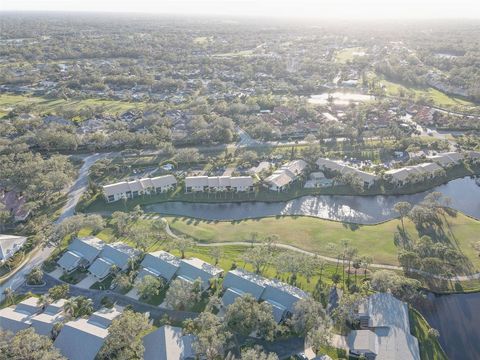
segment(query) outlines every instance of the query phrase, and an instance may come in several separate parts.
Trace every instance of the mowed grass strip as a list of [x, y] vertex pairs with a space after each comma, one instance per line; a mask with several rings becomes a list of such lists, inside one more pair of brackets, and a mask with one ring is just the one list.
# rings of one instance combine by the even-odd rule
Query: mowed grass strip
[[[348, 240], [351, 246], [356, 247], [360, 256], [371, 256], [375, 263], [394, 265], [398, 265], [398, 248], [394, 241], [394, 235], [399, 229], [401, 225], [400, 220], [396, 219], [375, 225], [361, 225], [337, 222], [309, 217], [300, 217], [287, 216], [283, 217], [273, 217], [230, 222], [226, 221], [210, 221], [181, 217], [166, 217], [173, 230], [205, 243], [220, 242], [250, 241], [252, 232], [258, 233], [258, 239], [263, 239], [272, 234], [278, 235], [280, 243], [292, 245], [305, 250], [327, 256], [336, 257], [336, 251], [332, 250], [330, 244], [336, 244], [337, 248], [341, 247], [342, 240]], [[447, 241], [460, 249], [470, 260], [474, 269], [480, 269], [480, 260], [478, 254], [474, 249], [474, 245], [478, 240], [478, 235], [480, 231], [480, 222], [457, 212], [456, 217], [446, 217], [442, 228], [444, 235], [441, 241]], [[421, 236], [411, 221], [405, 219], [405, 228], [413, 242]]]

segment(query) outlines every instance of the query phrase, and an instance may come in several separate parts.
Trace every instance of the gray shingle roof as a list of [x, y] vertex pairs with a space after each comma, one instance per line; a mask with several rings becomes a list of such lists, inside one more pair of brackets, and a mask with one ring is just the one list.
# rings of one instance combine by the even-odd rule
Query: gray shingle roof
[[71, 251], [68, 251], [63, 254], [61, 258], [57, 261], [58, 265], [67, 271], [70, 271], [78, 267], [79, 264], [82, 258], [80, 255], [75, 253]]
[[100, 279], [102, 279], [106, 277], [110, 272], [114, 264], [108, 260], [103, 258], [97, 258], [89, 268], [88, 270], [91, 274]]
[[210, 264], [203, 261], [197, 258], [193, 258], [189, 259], [182, 259], [180, 263], [180, 267], [176, 275], [190, 281], [194, 281], [199, 278], [201, 279], [203, 288], [208, 288], [210, 280], [211, 279], [220, 275], [223, 271], [223, 270]]
[[144, 360], [179, 360], [194, 359], [194, 352], [192, 347], [193, 339], [194, 339], [192, 335], [182, 335], [182, 328], [169, 326], [163, 326], [155, 331], [147, 335], [143, 339], [143, 344], [145, 349], [144, 354]]
[[146, 255], [141, 264], [143, 269], [139, 275], [139, 277], [147, 274], [163, 277], [168, 283], [174, 277], [180, 266], [180, 259], [171, 254], [164, 251], [157, 251], [157, 252], [146, 254]]

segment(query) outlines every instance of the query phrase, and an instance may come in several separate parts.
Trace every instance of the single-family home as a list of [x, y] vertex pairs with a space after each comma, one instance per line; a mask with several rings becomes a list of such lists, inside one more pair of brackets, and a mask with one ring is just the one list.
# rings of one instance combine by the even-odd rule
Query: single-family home
[[19, 331], [23, 330], [31, 326], [31, 318], [35, 315], [41, 311], [41, 307], [38, 303], [38, 298], [34, 297], [31, 297], [24, 300], [15, 306], [7, 307], [3, 309], [0, 309], [0, 328], [15, 333]]
[[439, 153], [435, 155], [432, 155], [425, 157], [429, 160], [436, 163], [445, 168], [445, 167], [449, 167], [454, 166], [461, 163], [463, 161], [464, 157], [462, 153], [454, 152], [447, 152], [443, 153]]
[[136, 279], [140, 279], [147, 275], [150, 275], [158, 277], [162, 277], [166, 282], [170, 282], [173, 278], [177, 272], [179, 268], [181, 263], [179, 259], [175, 256], [167, 252], [161, 250], [156, 252], [146, 254], [144, 258], [141, 263], [141, 269]]
[[410, 334], [410, 325], [408, 305], [397, 299], [390, 293], [377, 293], [372, 295], [364, 302], [359, 306], [358, 313], [361, 329], [351, 331], [345, 340], [345, 345], [351, 356], [364, 356], [368, 359], [389, 360], [399, 359], [406, 360], [420, 360], [420, 352], [417, 338]]
[[112, 309], [103, 309], [93, 314], [89, 319], [81, 318], [67, 322], [63, 327], [54, 342], [54, 346], [60, 350], [61, 354], [70, 360], [94, 360], [103, 345], [108, 334], [108, 328], [115, 317], [121, 314], [120, 309], [114, 308]]
[[140, 253], [139, 251], [121, 242], [110, 243], [105, 245], [99, 255], [89, 268], [88, 271], [99, 280], [103, 279], [111, 273], [113, 266], [117, 267], [121, 272], [127, 269], [129, 265], [129, 261], [138, 257]]
[[23, 236], [19, 236], [9, 235], [0, 234], [0, 265], [6, 261], [13, 256], [16, 252], [20, 250], [27, 240], [27, 238]]
[[98, 256], [106, 244], [101, 240], [93, 236], [88, 237], [80, 238], [75, 238], [68, 247], [68, 249], [57, 262], [60, 267], [67, 273], [72, 272], [80, 266], [85, 267], [89, 267]]
[[230, 306], [239, 297], [249, 294], [257, 300], [269, 303], [272, 307], [273, 314], [276, 321], [280, 322], [287, 316], [293, 312], [295, 303], [301, 299], [309, 297], [306, 293], [300, 289], [285, 283], [272, 279], [268, 279], [256, 274], [238, 268], [228, 272], [225, 277], [223, 283], [224, 293], [222, 299], [224, 306]]
[[298, 159], [289, 162], [285, 164], [280, 168], [275, 171], [269, 176], [264, 180], [270, 190], [275, 191], [284, 191], [296, 180], [304, 173], [308, 165], [304, 160]]
[[240, 192], [253, 191], [253, 179], [249, 176], [239, 176], [235, 177], [229, 176], [216, 176], [212, 177], [204, 176], [189, 176], [185, 178], [185, 191], [186, 193], [210, 191], [214, 192], [219, 191], [225, 191]]
[[194, 282], [195, 280], [200, 279], [202, 284], [202, 289], [208, 289], [210, 286], [210, 281], [215, 278], [217, 278], [223, 273], [222, 269], [212, 265], [200, 259], [196, 258], [192, 258], [188, 259], [180, 259], [180, 266], [176, 274], [176, 277], [182, 280], [190, 282]]
[[348, 165], [340, 161], [337, 161], [324, 158], [319, 158], [316, 163], [320, 170], [324, 171], [328, 171], [331, 173], [340, 175], [349, 174], [353, 174], [359, 178], [365, 188], [370, 188], [378, 180], [378, 176], [374, 174], [363, 171], [354, 167]]
[[143, 337], [144, 352], [143, 357], [146, 360], [186, 360], [195, 359], [195, 353], [193, 347], [194, 335], [183, 335], [183, 328], [165, 325], [150, 333]]
[[144, 195], [167, 192], [175, 188], [177, 181], [173, 175], [166, 175], [162, 176], [149, 178], [142, 178], [130, 181], [124, 181], [103, 186], [104, 195], [107, 202], [112, 202], [124, 199], [129, 199]]
[[67, 300], [61, 299], [48, 305], [42, 313], [36, 315], [31, 318], [31, 325], [35, 330], [35, 332], [41, 335], [50, 336], [55, 324], [63, 321], [64, 319], [63, 306]]

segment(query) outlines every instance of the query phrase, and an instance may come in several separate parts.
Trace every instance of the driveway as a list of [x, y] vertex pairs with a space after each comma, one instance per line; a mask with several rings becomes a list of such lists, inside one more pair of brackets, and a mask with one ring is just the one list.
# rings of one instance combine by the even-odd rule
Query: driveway
[[89, 275], [74, 286], [84, 289], [90, 289], [91, 286], [98, 281], [94, 276], [89, 274]]
[[60, 279], [60, 278], [63, 274], [64, 272], [62, 268], [58, 267], [57, 267], [54, 271], [50, 272], [49, 275], [56, 279]]
[[138, 300], [139, 299], [139, 295], [136, 289], [134, 287], [133, 289], [129, 291], [126, 295], [126, 296], [131, 298], [135, 300]]

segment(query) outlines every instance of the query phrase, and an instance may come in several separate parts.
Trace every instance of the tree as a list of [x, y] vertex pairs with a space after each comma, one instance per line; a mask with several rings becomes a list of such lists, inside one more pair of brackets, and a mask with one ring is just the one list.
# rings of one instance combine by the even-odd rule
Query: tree
[[195, 246], [195, 242], [192, 239], [184, 237], [177, 237], [173, 242], [173, 247], [181, 252], [181, 255], [182, 259], [185, 258], [185, 252]]
[[196, 319], [187, 321], [185, 328], [191, 333], [195, 335], [195, 339], [193, 345], [196, 354], [204, 356], [207, 360], [213, 360], [221, 358], [224, 358], [226, 347], [231, 336], [231, 334], [227, 331], [225, 329], [219, 317], [209, 312], [202, 312]]
[[276, 353], [265, 353], [262, 349], [261, 347], [254, 347], [256, 348], [251, 348], [242, 350], [241, 355], [241, 360], [277, 360], [279, 359]]
[[290, 279], [290, 283], [295, 283], [298, 273], [303, 270], [305, 265], [303, 262], [303, 258], [295, 252], [289, 251], [283, 251], [280, 255], [276, 257], [275, 262], [278, 273], [290, 273], [291, 275]]
[[[59, 350], [54, 347], [52, 341], [46, 336], [38, 335], [33, 328], [27, 328], [27, 329], [19, 331], [16, 335], [9, 339], [7, 346], [0, 344], [0, 359], [11, 359], [34, 360], [60, 360], [66, 359], [60, 354]], [[2, 333], [0, 335], [3, 339]]]
[[27, 276], [27, 283], [31, 285], [38, 285], [42, 283], [43, 281], [43, 274], [44, 276], [43, 270], [39, 267], [37, 266], [32, 269]]
[[127, 232], [129, 224], [130, 216], [128, 213], [123, 212], [119, 211], [115, 211], [112, 215], [112, 221], [115, 227], [115, 229], [116, 233], [120, 236], [125, 236]]
[[165, 284], [160, 278], [150, 275], [146, 275], [135, 285], [137, 292], [142, 299], [148, 299], [153, 297], [159, 294], [161, 289], [163, 288]]
[[52, 301], [56, 301], [67, 297], [69, 290], [69, 285], [67, 284], [63, 284], [61, 285], [57, 285], [49, 289], [47, 293], [48, 295], [52, 300]]
[[362, 301], [364, 301], [363, 296], [358, 293], [350, 294], [344, 293], [340, 300], [339, 304], [332, 314], [332, 319], [335, 325], [340, 331], [344, 331], [347, 327], [348, 324], [352, 324], [356, 319], [358, 307]]
[[103, 229], [105, 225], [104, 219], [99, 215], [95, 214], [91, 214], [87, 215], [79, 214], [70, 217], [64, 220], [59, 224], [58, 224], [54, 230], [52, 239], [56, 242], [60, 241], [69, 235], [76, 235], [81, 229], [86, 228], [91, 229], [94, 233], [99, 231]]
[[402, 232], [405, 236], [404, 218], [408, 215], [412, 208], [412, 206], [409, 202], [405, 202], [401, 201], [403, 202], [398, 202], [394, 205], [394, 209], [400, 216], [401, 223], [402, 227]]
[[388, 270], [379, 270], [374, 273], [371, 279], [371, 285], [373, 290], [380, 292], [386, 292], [390, 291], [396, 297], [404, 301], [413, 302], [419, 299], [421, 295], [419, 291], [422, 284], [417, 280], [408, 278]]
[[92, 300], [83, 296], [76, 296], [78, 297], [71, 298], [66, 301], [63, 306], [64, 311], [66, 315], [72, 318], [77, 318], [90, 315], [93, 313], [93, 304]]
[[177, 310], [184, 310], [192, 308], [201, 298], [201, 294], [202, 290], [201, 286], [201, 282], [198, 278], [194, 283], [179, 279], [174, 279], [170, 285], [166, 293], [165, 299], [165, 303], [170, 307]]
[[97, 360], [108, 360], [112, 359], [121, 360], [128, 360], [143, 359], [144, 348], [142, 340], [142, 336], [151, 329], [147, 316], [145, 314], [134, 312], [130, 310], [125, 310], [123, 313], [113, 320], [108, 330], [108, 335], [103, 346], [97, 356]]
[[246, 263], [251, 264], [254, 268], [256, 273], [259, 274], [264, 266], [270, 263], [271, 259], [271, 254], [267, 246], [262, 244], [263, 245], [253, 246], [245, 251], [241, 256], [242, 260]]
[[321, 348], [332, 345], [331, 344], [332, 331], [328, 322], [325, 321], [320, 324], [308, 332], [306, 339], [306, 344], [312, 347], [313, 351], [318, 355], [319, 355]]
[[224, 319], [224, 323], [228, 330], [235, 335], [234, 338], [238, 348], [239, 342], [237, 336], [248, 336], [252, 333], [255, 333], [259, 336], [267, 340], [273, 340], [277, 325], [272, 312], [272, 306], [265, 302], [259, 303], [250, 295], [249, 294], [237, 298], [234, 303], [228, 306]]
[[430, 327], [428, 331], [428, 335], [432, 338], [437, 339], [440, 337], [440, 334], [438, 330], [434, 328]]
[[5, 298], [5, 302], [10, 305], [14, 303], [15, 295], [13, 289], [10, 287], [8, 287], [4, 289], [3, 294]]
[[127, 290], [131, 287], [132, 283], [132, 281], [129, 275], [125, 273], [121, 272], [117, 273], [113, 281], [116, 287], [123, 291]]
[[320, 325], [327, 316], [322, 304], [316, 301], [313, 298], [309, 297], [308, 298], [302, 299], [296, 302], [294, 308], [292, 316], [289, 320], [289, 323], [292, 327], [295, 332], [301, 336], [306, 336], [308, 332]]
[[223, 256], [223, 252], [221, 248], [217, 246], [215, 246], [210, 249], [210, 255], [214, 260], [214, 265], [217, 266], [221, 257]]

